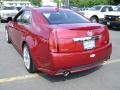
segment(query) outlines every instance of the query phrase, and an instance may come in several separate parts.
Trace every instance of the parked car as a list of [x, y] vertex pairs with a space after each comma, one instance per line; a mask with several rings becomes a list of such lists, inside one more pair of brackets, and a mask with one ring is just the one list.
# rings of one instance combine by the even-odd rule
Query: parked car
[[85, 11], [90, 9], [90, 7], [80, 7], [80, 11]]
[[76, 7], [70, 7], [70, 9], [76, 12], [79, 12], [80, 8]]
[[6, 21], [7, 21], [7, 18], [10, 17], [14, 17], [18, 12], [18, 10], [13, 6], [3, 6], [1, 10], [0, 11], [0, 20], [1, 22]]
[[78, 12], [87, 18], [90, 19], [91, 22], [93, 22], [97, 23], [101, 21], [101, 19], [102, 21], [104, 17], [104, 13], [107, 12], [113, 11], [114, 6], [110, 5], [98, 5], [94, 6], [85, 11], [80, 11]]
[[42, 71], [50, 75], [59, 75], [64, 74], [62, 75], [66, 76], [70, 73], [72, 73], [90, 69], [98, 66], [102, 64], [104, 61], [109, 59], [112, 51], [112, 45], [110, 41], [109, 40], [109, 35], [107, 26], [95, 23], [91, 23], [89, 20], [73, 11], [68, 9], [57, 8], [51, 7], [43, 7], [39, 8], [27, 8], [22, 10], [17, 14], [13, 20], [12, 19], [11, 17], [8, 18], [9, 22], [6, 26], [5, 28], [6, 30], [6, 34], [7, 42], [13, 44], [17, 50], [23, 57], [26, 69], [31, 73], [36, 72], [34, 71], [38, 70]]
[[106, 14], [103, 21], [104, 24], [108, 25], [108, 27], [111, 27], [109, 28], [114, 27], [120, 27], [120, 7], [116, 7], [116, 10], [111, 12], [107, 13]]

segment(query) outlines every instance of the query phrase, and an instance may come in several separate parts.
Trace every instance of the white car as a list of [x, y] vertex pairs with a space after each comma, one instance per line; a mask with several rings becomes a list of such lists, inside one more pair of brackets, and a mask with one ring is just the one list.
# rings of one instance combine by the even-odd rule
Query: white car
[[105, 14], [104, 21], [103, 19], [103, 24], [105, 24], [109, 27], [120, 27], [120, 6], [115, 8], [117, 9], [116, 10]]
[[101, 21], [103, 18], [104, 20], [104, 13], [107, 12], [113, 11], [113, 6], [111, 5], [97, 5], [95, 6], [94, 6], [89, 9], [85, 11], [80, 11], [79, 13], [86, 17], [87, 18], [91, 20], [89, 21], [96, 23], [97, 21], [97, 23]]
[[8, 17], [14, 17], [18, 12], [18, 11], [15, 7], [11, 6], [6, 6], [2, 7], [2, 9], [0, 11], [0, 20], [1, 22], [6, 21], [7, 21]]

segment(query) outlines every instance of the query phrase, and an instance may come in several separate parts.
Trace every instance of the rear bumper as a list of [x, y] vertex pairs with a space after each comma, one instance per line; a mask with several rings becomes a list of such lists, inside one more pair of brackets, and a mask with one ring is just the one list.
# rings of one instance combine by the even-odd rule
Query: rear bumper
[[[51, 64], [51, 69], [47, 70], [44, 71], [51, 75], [59, 75], [63, 74], [64, 70], [65, 72], [66, 70], [71, 72], [72, 73], [81, 71], [90, 69], [95, 67], [99, 65], [105, 61], [105, 60], [109, 59], [112, 51], [112, 45], [110, 42], [109, 44], [101, 48], [95, 50], [91, 50], [83, 52], [69, 53], [51, 53], [51, 58], [50, 56]], [[94, 57], [91, 56], [94, 55]]]
[[103, 24], [110, 26], [120, 27], [120, 21], [109, 21], [105, 20], [104, 19]]

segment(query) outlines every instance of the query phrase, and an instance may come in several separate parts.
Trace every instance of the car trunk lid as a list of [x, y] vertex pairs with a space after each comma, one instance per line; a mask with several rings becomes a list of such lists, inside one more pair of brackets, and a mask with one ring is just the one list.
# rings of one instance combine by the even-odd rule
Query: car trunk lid
[[107, 35], [108, 31], [107, 34], [105, 29], [106, 29], [106, 28], [99, 24], [83, 23], [81, 24], [61, 24], [57, 25], [57, 34], [56, 32], [57, 36], [58, 48], [59, 50], [57, 51], [62, 52], [81, 52], [87, 50], [95, 49], [100, 47], [104, 45], [106, 43], [107, 43], [109, 38], [108, 37], [108, 33]]

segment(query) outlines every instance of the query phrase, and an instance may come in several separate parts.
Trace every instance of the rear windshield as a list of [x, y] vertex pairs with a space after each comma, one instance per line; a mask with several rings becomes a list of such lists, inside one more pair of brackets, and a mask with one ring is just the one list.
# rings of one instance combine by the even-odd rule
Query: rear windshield
[[46, 18], [50, 25], [51, 24], [66, 24], [79, 23], [86, 23], [91, 22], [89, 20], [78, 14], [72, 11], [62, 11], [60, 12], [42, 12], [42, 15]]

